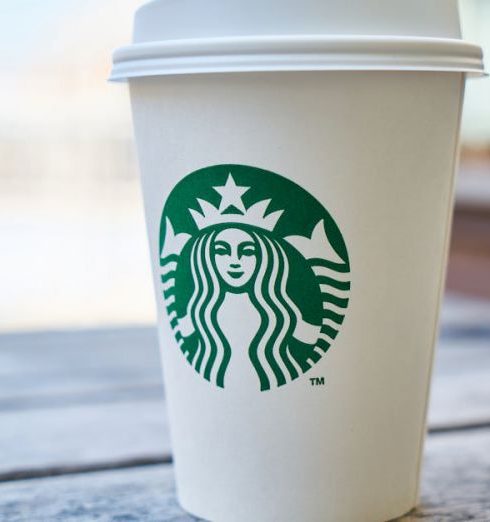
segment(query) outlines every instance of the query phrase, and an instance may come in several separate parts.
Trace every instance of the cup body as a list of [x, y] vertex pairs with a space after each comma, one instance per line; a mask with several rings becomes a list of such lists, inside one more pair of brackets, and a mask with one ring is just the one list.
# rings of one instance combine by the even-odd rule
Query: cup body
[[[416, 506], [431, 372], [450, 230], [464, 77], [460, 72], [279, 72], [188, 75], [130, 80], [131, 95], [156, 293], [160, 339], [179, 500], [185, 509], [202, 518], [219, 522], [330, 521], [340, 522], [389, 520], [405, 513]], [[191, 173], [215, 165], [243, 165], [267, 170], [290, 180], [312, 195], [331, 215], [341, 232], [349, 255], [349, 300], [344, 321], [328, 351], [304, 374], [283, 386], [262, 390], [250, 369], [246, 345], [230, 352], [235, 378], [222, 388], [202, 377], [184, 356], [172, 328], [162, 289], [161, 238], [162, 212], [175, 187]], [[226, 318], [231, 337], [246, 339], [257, 325], [250, 310], [239, 302]]]

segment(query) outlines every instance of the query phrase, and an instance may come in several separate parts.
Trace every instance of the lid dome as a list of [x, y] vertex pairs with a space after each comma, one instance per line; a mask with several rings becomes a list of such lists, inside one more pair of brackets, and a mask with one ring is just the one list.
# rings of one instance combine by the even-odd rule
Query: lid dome
[[136, 12], [133, 44], [117, 50], [114, 55], [114, 66], [111, 79], [117, 80], [145, 76], [198, 73], [282, 70], [415, 70], [454, 71], [483, 74], [483, 60], [481, 48], [461, 40], [457, 0], [186, 0], [152, 0]]

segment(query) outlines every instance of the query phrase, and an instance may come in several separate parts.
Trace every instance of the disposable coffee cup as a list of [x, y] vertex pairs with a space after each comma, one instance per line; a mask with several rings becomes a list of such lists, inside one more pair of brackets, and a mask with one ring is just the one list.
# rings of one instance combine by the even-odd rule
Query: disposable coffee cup
[[179, 501], [185, 510], [204, 519], [221, 522], [384, 521], [403, 515], [417, 504], [428, 395], [450, 231], [462, 101], [466, 76], [483, 74], [481, 48], [461, 41], [456, 0], [247, 0], [183, 0], [179, 2], [155, 0], [137, 11], [133, 44], [115, 52], [112, 80], [129, 80], [155, 284], [160, 341]]

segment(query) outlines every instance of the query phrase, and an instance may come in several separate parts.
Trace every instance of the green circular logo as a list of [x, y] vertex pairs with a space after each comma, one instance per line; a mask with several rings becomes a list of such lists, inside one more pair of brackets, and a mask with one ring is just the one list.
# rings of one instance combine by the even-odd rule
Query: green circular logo
[[[188, 175], [176, 185], [165, 204], [160, 227], [160, 260], [163, 297], [175, 339], [190, 365], [205, 379], [221, 388], [227, 388], [227, 372], [236, 350], [246, 350], [247, 360], [256, 374], [257, 386], [264, 391], [287, 384], [306, 372], [322, 358], [336, 338], [348, 307], [350, 286], [350, 267], [347, 249], [341, 233], [333, 218], [315, 198], [297, 184], [270, 171], [243, 165], [218, 165], [199, 170]], [[234, 334], [238, 323], [242, 325], [240, 337]]]

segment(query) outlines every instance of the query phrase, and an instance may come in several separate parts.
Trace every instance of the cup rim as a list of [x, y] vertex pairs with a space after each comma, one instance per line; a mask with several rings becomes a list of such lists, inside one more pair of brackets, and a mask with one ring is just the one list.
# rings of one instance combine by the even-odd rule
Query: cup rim
[[485, 76], [482, 47], [459, 39], [423, 37], [385, 36], [366, 36], [284, 35], [280, 36], [251, 36], [184, 39], [137, 43], [119, 48], [114, 53], [110, 81], [125, 81], [132, 78], [189, 74], [244, 72], [290, 71], [412, 71], [459, 72], [474, 76]]

